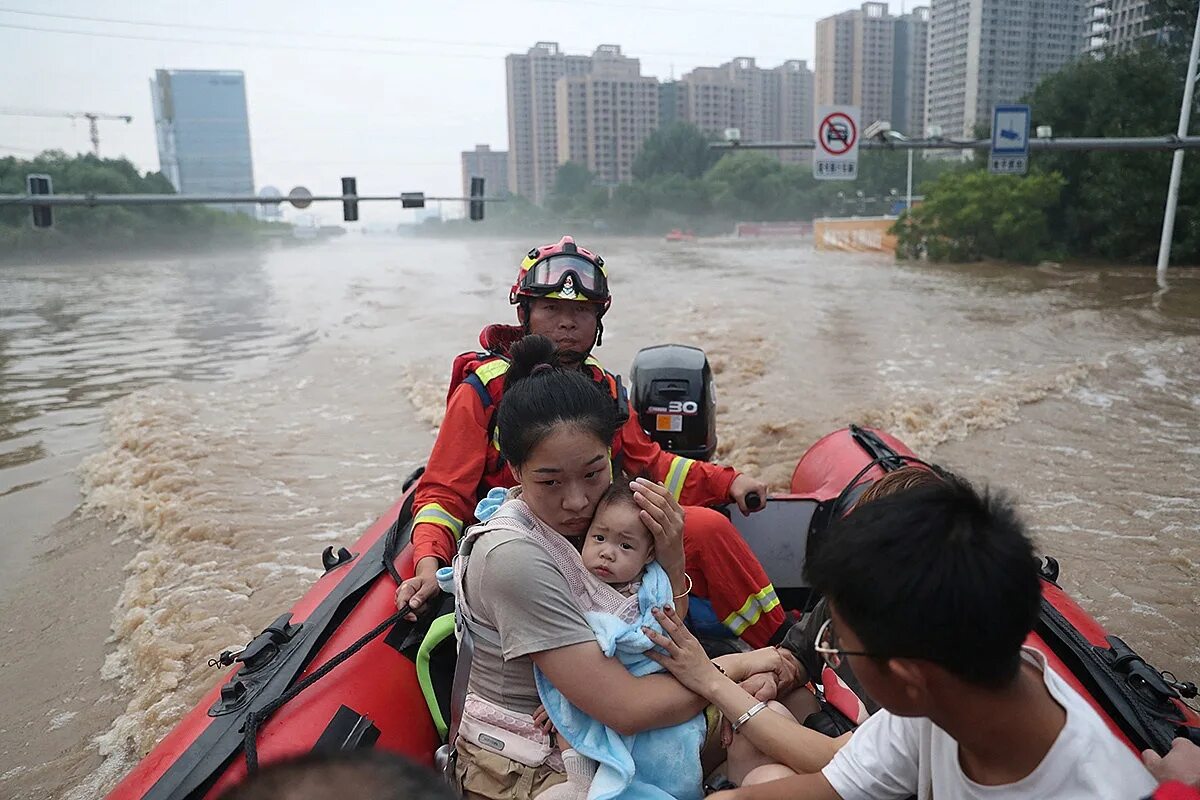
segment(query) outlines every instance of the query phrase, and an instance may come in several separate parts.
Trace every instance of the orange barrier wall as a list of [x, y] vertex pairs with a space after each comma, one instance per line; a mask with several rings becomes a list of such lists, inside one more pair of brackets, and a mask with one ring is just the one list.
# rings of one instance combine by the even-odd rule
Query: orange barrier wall
[[896, 217], [857, 217], [855, 218], [821, 218], [814, 220], [814, 241], [816, 249], [858, 252], [874, 252], [895, 253], [897, 241], [895, 236], [886, 232], [896, 221]]

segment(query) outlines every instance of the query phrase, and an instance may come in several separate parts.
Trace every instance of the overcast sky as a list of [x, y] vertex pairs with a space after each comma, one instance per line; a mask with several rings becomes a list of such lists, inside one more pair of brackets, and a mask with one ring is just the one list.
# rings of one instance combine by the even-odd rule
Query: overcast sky
[[[301, 182], [316, 193], [337, 193], [341, 175], [356, 175], [360, 193], [411, 191], [458, 195], [462, 191], [459, 152], [484, 142], [499, 150], [507, 146], [504, 55], [524, 51], [538, 41], [557, 41], [568, 53], [589, 53], [599, 44], [620, 44], [625, 54], [641, 59], [643, 73], [665, 79], [700, 65], [716, 65], [737, 56], [752, 56], [768, 68], [792, 57], [812, 62], [815, 20], [860, 5], [852, 0], [756, 0], [755, 4], [676, 0], [389, 0], [229, 0], [137, 2], [126, 0], [0, 0], [0, 108], [88, 111], [133, 115], [133, 123], [101, 122], [102, 154], [130, 158], [142, 171], [159, 169], [148, 81], [156, 68], [241, 70], [245, 72], [256, 186], [275, 185], [284, 191]], [[86, 121], [0, 116], [0, 155], [29, 156], [47, 147], [82, 153], [90, 148]], [[363, 220], [400, 220], [402, 212], [389, 206], [363, 206]], [[901, 2], [892, 0], [892, 13], [901, 13]]]

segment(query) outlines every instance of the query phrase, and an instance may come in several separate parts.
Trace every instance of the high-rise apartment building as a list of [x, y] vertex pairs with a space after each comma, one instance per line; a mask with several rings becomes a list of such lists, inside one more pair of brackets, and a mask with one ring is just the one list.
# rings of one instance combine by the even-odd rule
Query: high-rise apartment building
[[463, 151], [461, 155], [463, 196], [467, 197], [470, 193], [471, 177], [482, 177], [485, 181], [484, 187], [486, 195], [490, 197], [504, 196], [509, 194], [508, 181], [508, 153], [504, 151], [493, 151], [487, 144], [480, 144], [472, 151]]
[[1160, 28], [1152, 27], [1151, 10], [1151, 0], [1087, 0], [1084, 22], [1085, 26], [1083, 46], [1084, 51], [1095, 56], [1127, 50], [1146, 40], [1158, 37], [1161, 33]]
[[923, 131], [929, 9], [921, 7], [899, 17], [890, 15], [887, 2], [866, 2], [859, 8], [819, 20], [816, 27], [816, 105], [857, 105], [864, 125], [877, 120], [888, 120], [893, 128], [911, 136], [921, 136]]
[[[813, 102], [813, 74], [804, 60], [790, 60], [770, 70], [758, 67], [753, 58], [741, 57], [718, 67], [699, 67], [684, 75], [678, 83], [678, 115], [712, 137], [721, 137], [726, 129], [737, 128], [744, 142], [790, 140], [811, 137]], [[780, 151], [783, 160], [802, 160], [808, 155], [798, 151]]]
[[816, 25], [815, 48], [815, 105], [851, 105], [854, 101], [854, 39], [855, 23], [860, 11], [847, 11], [818, 21]]
[[977, 125], [990, 126], [992, 106], [1016, 101], [1031, 91], [1042, 77], [1055, 71], [1080, 55], [1079, 37], [1083, 27], [1085, 0], [1037, 0], [1018, 3], [1007, 0], [932, 0], [930, 13], [929, 58], [926, 106], [926, 126], [938, 126], [947, 137], [972, 136]]
[[894, 29], [894, 46], [892, 108], [889, 120], [893, 128], [912, 138], [919, 138], [925, 135], [925, 106], [928, 72], [928, 44], [930, 11], [928, 7], [919, 7], [896, 18]]
[[856, 15], [854, 29], [852, 59], [854, 66], [853, 79], [852, 104], [858, 106], [864, 125], [876, 120], [889, 120], [892, 112], [895, 23], [895, 18], [888, 13], [888, 4], [884, 2], [868, 2], [857, 12], [850, 12]]
[[539, 42], [526, 53], [509, 55], [506, 59], [509, 153], [509, 190], [540, 204], [552, 189], [559, 162], [556, 108], [556, 88], [559, 77], [588, 74], [592, 60], [587, 56], [572, 56], [562, 53], [555, 42]]
[[[793, 141], [810, 138], [814, 128], [814, 75], [804, 60], [789, 60], [770, 71], [777, 86], [779, 100], [778, 111], [778, 132], [770, 138], [780, 141]], [[780, 158], [786, 162], [808, 162], [811, 158], [811, 151], [787, 150], [780, 151]]]
[[894, 18], [889, 14], [887, 2], [866, 2], [859, 8], [819, 20], [816, 27], [816, 105], [846, 104], [859, 106], [862, 120], [866, 122], [890, 118], [892, 102], [892, 74], [894, 58]]
[[632, 165], [645, 139], [658, 127], [660, 98], [657, 78], [640, 75], [640, 61], [622, 55], [618, 45], [601, 45], [591, 57], [591, 69], [586, 75], [562, 76], [556, 84], [556, 109], [559, 163], [574, 162], [585, 166], [600, 184], [613, 185], [632, 179]]
[[[253, 195], [254, 185], [244, 74], [239, 71], [207, 70], [174, 70], [158, 69], [150, 82], [161, 170], [178, 192], [186, 194], [224, 194]], [[250, 204], [224, 204], [216, 207], [253, 216], [256, 208]]]

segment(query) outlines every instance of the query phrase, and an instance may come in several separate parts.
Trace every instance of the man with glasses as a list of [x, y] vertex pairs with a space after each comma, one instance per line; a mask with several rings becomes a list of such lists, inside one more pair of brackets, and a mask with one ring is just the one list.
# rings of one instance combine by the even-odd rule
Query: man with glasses
[[490, 325], [479, 336], [484, 351], [457, 360], [445, 417], [416, 493], [413, 537], [416, 576], [404, 581], [397, 593], [397, 605], [419, 609], [439, 592], [434, 572], [451, 561], [464, 527], [472, 522], [476, 501], [494, 487], [510, 487], [517, 483], [500, 455], [493, 416], [503, 394], [508, 348], [526, 334], [540, 334], [554, 341], [562, 363], [582, 370], [604, 387], [627, 419], [612, 442], [613, 467], [663, 483], [687, 510], [684, 533], [685, 556], [695, 595], [710, 602], [719, 622], [752, 646], [760, 647], [782, 638], [785, 615], [766, 573], [731, 523], [720, 512], [700, 507], [733, 501], [744, 514], [759, 509], [746, 502], [750, 494], [766, 495], [766, 484], [727, 467], [692, 460], [664, 452], [640, 427], [636, 414], [629, 413], [625, 392], [615, 375], [604, 370], [590, 352], [602, 342], [604, 316], [611, 304], [604, 260], [565, 236], [558, 242], [529, 250], [508, 296], [517, 309], [518, 325]]
[[[1130, 750], [1117, 740], [1089, 704], [1047, 666], [1041, 654], [1022, 646], [1038, 615], [1040, 587], [1033, 547], [1011, 504], [948, 475], [944, 480], [864, 504], [834, 526], [806, 567], [815, 589], [829, 598], [830, 616], [817, 637], [815, 649], [834, 670], [849, 662], [863, 687], [883, 708], [864, 722], [822, 771], [733, 790], [738, 798], [814, 798], [852, 800], [871, 798], [1108, 798], [1126, 800], [1151, 794], [1156, 782]], [[754, 736], [754, 720], [772, 715], [750, 716], [745, 723], [747, 735]]]

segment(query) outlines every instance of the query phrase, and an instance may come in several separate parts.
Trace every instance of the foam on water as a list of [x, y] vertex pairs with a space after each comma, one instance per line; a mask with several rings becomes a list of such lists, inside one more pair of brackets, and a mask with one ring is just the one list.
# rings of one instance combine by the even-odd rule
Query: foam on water
[[[326, 543], [350, 543], [399, 494], [401, 478], [416, 464], [411, 455], [372, 450], [387, 445], [379, 430], [398, 411], [381, 409], [377, 418], [366, 414], [312, 414], [299, 426], [292, 413], [282, 413], [271, 380], [239, 385], [239, 392], [165, 387], [134, 393], [110, 409], [107, 447], [82, 466], [86, 508], [138, 539], [139, 551], [126, 567], [126, 583], [113, 614], [112, 652], [102, 669], [105, 677], [118, 680], [127, 708], [96, 744], [106, 762], [101, 779], [79, 790], [103, 788], [157, 742], [217, 677], [206, 660], [232, 645], [242, 644], [303, 593], [321, 573], [319, 554]], [[340, 444], [310, 454], [308, 441]], [[314, 382], [324, 392], [332, 387]]]
[[[1173, 669], [1200, 662], [1197, 517], [1200, 512], [1200, 369], [1195, 302], [1168, 300], [1162, 312], [1139, 309], [1130, 287], [1154, 279], [1150, 274], [895, 265], [867, 256], [832, 257], [795, 244], [724, 242], [675, 250], [645, 240], [601, 242], [620, 296], [608, 316], [601, 362], [622, 375], [639, 346], [673, 341], [705, 348], [718, 383], [719, 458], [785, 489], [798, 456], [817, 438], [849, 421], [884, 427], [922, 454], [1017, 493], [1046, 551], [1063, 556], [1065, 584], [1090, 612]], [[259, 324], [256, 346], [277, 360], [270, 368], [227, 381], [197, 334], [150, 357], [137, 355], [139, 340], [94, 341], [78, 355], [83, 362], [100, 352], [137, 380], [109, 385], [103, 362], [88, 374], [93, 398], [104, 397], [105, 439], [81, 471], [86, 512], [110, 521], [112, 538], [137, 541], [112, 618], [111, 650], [101, 669], [125, 709], [96, 741], [103, 765], [68, 797], [95, 798], [113, 785], [217, 679], [206, 659], [247, 639], [295, 601], [319, 573], [319, 552], [327, 545], [347, 544], [399, 494], [402, 479], [422, 461], [442, 416], [450, 356], [472, 347], [481, 324], [512, 319], [502, 282], [493, 273], [498, 248], [521, 254], [530, 243], [350, 242], [287, 257], [234, 301], [252, 300], [246, 313]], [[58, 402], [43, 381], [12, 386], [26, 415], [42, 400]], [[237, 314], [224, 309], [221, 348], [236, 348]], [[37, 375], [44, 343], [30, 341], [19, 362]], [[162, 385], [161, 364], [183, 365], [187, 383]], [[227, 269], [210, 292], [218, 299], [232, 297]], [[301, 354], [284, 331], [310, 331]], [[263, 319], [262, 305], [286, 310], [287, 320]], [[16, 417], [15, 425], [44, 427], [46, 416]], [[36, 466], [41, 455], [22, 449], [22, 461]], [[464, 293], [461, 286], [486, 286], [496, 291]], [[121, 331], [119, 314], [103, 332]]]

